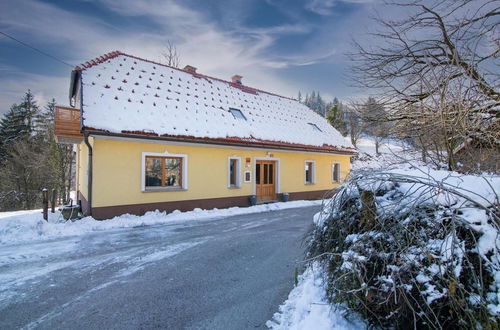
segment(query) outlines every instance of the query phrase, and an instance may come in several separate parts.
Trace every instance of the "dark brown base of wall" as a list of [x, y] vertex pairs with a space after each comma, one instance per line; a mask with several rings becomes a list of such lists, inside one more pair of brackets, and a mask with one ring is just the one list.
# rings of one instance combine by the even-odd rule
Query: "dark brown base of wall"
[[[122, 205], [102, 207], [96, 207], [92, 209], [92, 217], [99, 220], [109, 219], [115, 216], [121, 215], [126, 213], [138, 215], [142, 215], [149, 211], [159, 210], [162, 211], [171, 212], [175, 210], [186, 211], [192, 210], [196, 208], [206, 209], [219, 208], [224, 208], [238, 206], [250, 206], [249, 197], [251, 196], [239, 196], [235, 197], [217, 198], [179, 201], [171, 202], [163, 202], [139, 204]], [[289, 200], [318, 199], [328, 195], [329, 190], [322, 190], [320, 191], [299, 192], [289, 193]]]
[[318, 191], [314, 191], [298, 192], [289, 193], [289, 199], [290, 201], [295, 200], [310, 200], [327, 198], [331, 198], [334, 194], [334, 190], [322, 190]]
[[78, 191], [77, 194], [77, 200], [81, 201], [82, 212], [85, 214], [89, 213], [88, 202], [86, 199], [80, 191]]

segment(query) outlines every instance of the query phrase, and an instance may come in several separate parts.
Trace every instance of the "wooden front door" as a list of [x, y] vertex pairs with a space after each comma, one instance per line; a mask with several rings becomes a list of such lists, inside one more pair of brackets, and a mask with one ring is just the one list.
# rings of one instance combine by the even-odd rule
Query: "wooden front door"
[[257, 160], [256, 163], [255, 181], [256, 183], [256, 194], [258, 199], [263, 200], [272, 200], [276, 199], [276, 161], [261, 160]]

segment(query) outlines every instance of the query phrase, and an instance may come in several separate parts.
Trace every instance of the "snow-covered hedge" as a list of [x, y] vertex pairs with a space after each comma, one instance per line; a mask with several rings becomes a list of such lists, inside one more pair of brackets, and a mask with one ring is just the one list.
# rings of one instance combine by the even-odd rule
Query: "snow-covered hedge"
[[493, 176], [466, 176], [444, 171], [432, 171], [407, 168], [402, 170], [361, 172], [353, 175], [315, 218], [316, 227], [308, 246], [309, 259], [324, 263], [327, 269], [327, 294], [332, 303], [347, 303], [350, 309], [360, 313], [373, 325], [401, 328], [496, 328], [500, 310], [500, 242], [499, 233], [500, 221], [499, 200], [496, 192], [500, 191], [500, 178]]

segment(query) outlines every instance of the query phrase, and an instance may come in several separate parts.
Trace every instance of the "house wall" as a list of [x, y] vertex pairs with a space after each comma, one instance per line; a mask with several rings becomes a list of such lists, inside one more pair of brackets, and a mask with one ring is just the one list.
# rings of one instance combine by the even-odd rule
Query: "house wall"
[[[78, 196], [77, 198], [82, 201], [82, 207], [84, 212], [88, 211], [87, 207], [88, 189], [88, 164], [89, 158], [88, 149], [87, 145], [83, 142], [79, 143], [81, 144], [76, 145], [77, 155], [77, 160], [76, 164], [77, 170], [77, 182], [76, 184]], [[92, 146], [93, 140], [91, 137], [89, 141]]]
[[[178, 209], [185, 210], [197, 207], [222, 207], [234, 205], [248, 205], [248, 196], [254, 194], [254, 157], [264, 158], [272, 154], [272, 157], [280, 160], [280, 192], [290, 193], [291, 199], [318, 198], [339, 184], [332, 182], [332, 162], [340, 162], [342, 178], [350, 172], [350, 157], [343, 155], [283, 151], [260, 149], [242, 149], [201, 145], [175, 145], [164, 143], [134, 142], [96, 138], [93, 147], [94, 156], [93, 183], [93, 215], [97, 218], [105, 218], [127, 212], [141, 214], [149, 210], [160, 209], [168, 210]], [[142, 152], [181, 154], [186, 154], [188, 158], [188, 189], [180, 191], [145, 192], [141, 190], [142, 167]], [[231, 156], [241, 157], [241, 188], [228, 188], [228, 159]], [[307, 159], [315, 161], [316, 173], [316, 184], [304, 184], [304, 163]], [[80, 191], [86, 196], [86, 170], [87, 162], [85, 162], [86, 146], [81, 144], [80, 152], [83, 156], [79, 168]], [[246, 184], [243, 179], [245, 170], [250, 170], [252, 174], [252, 181]], [[251, 157], [251, 164], [247, 168], [245, 161], [247, 157]]]

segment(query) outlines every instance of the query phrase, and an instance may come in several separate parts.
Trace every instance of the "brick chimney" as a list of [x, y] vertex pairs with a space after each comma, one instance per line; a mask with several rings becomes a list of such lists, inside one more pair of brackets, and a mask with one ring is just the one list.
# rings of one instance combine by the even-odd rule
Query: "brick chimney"
[[233, 77], [232, 75], [232, 79], [231, 77], [233, 83], [242, 85], [242, 79], [243, 77], [239, 75], [234, 75]]
[[190, 73], [196, 73], [197, 68], [190, 65], [186, 65], [183, 70]]

